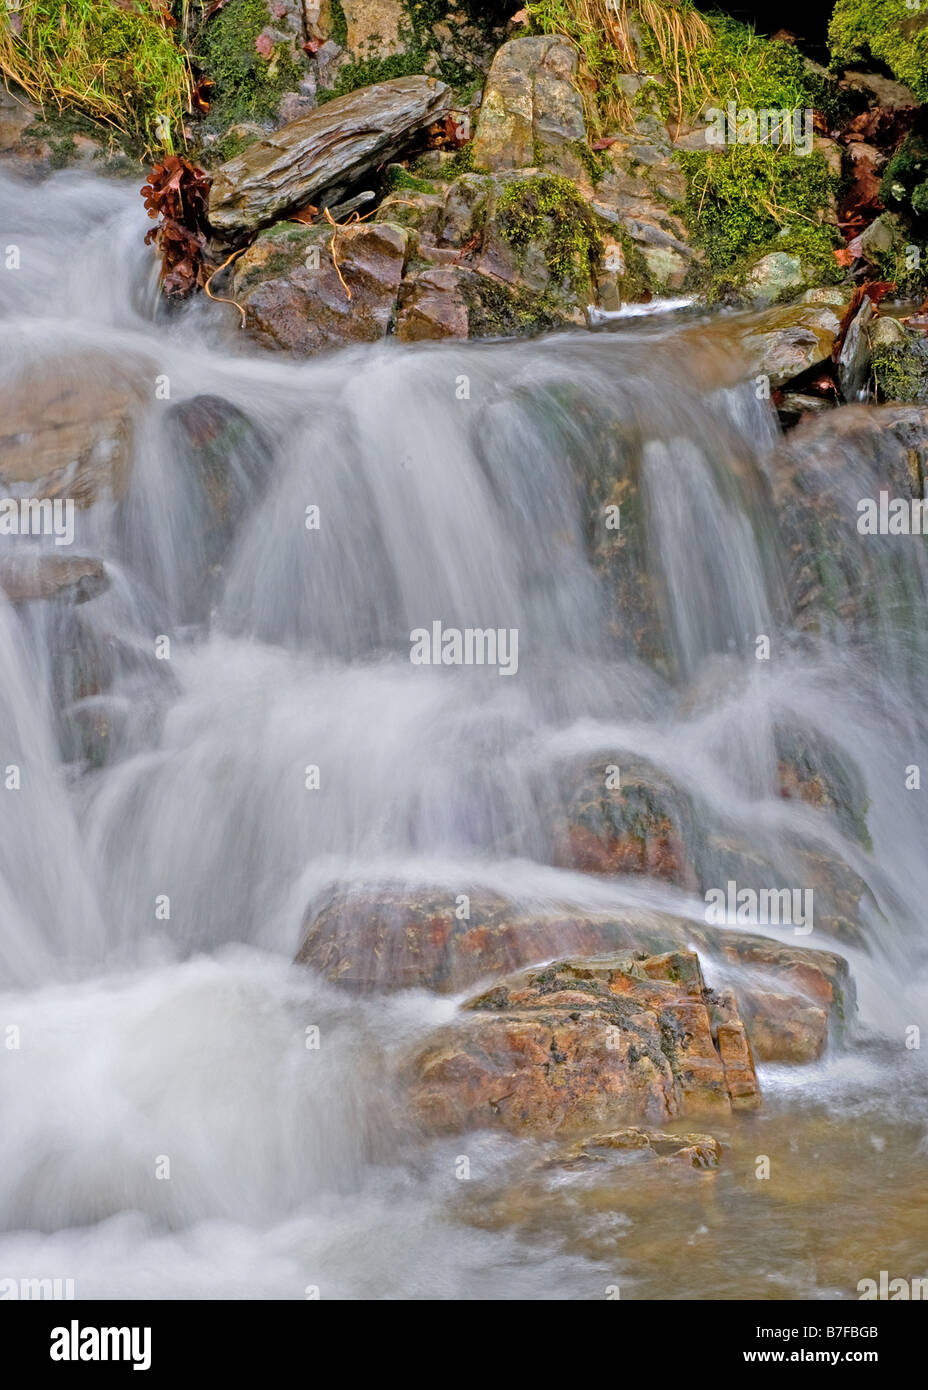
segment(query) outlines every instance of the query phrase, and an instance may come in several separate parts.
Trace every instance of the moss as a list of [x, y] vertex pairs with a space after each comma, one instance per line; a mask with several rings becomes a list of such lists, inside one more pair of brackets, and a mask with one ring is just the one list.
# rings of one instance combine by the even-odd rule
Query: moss
[[886, 65], [897, 80], [910, 87], [920, 102], [928, 102], [928, 12], [910, 9], [904, 0], [837, 0], [829, 26], [829, 43], [834, 65], [875, 61]]
[[330, 9], [332, 25], [332, 38], [342, 49], [347, 45], [348, 31], [347, 19], [340, 0], [331, 0]]
[[[799, 258], [805, 284], [819, 286], [839, 284], [845, 279], [845, 272], [834, 256], [834, 251], [845, 244], [837, 230], [828, 224], [816, 225], [801, 223], [785, 229], [763, 246], [754, 248], [731, 264], [718, 270], [704, 280], [701, 287], [710, 303], [739, 299], [751, 270], [765, 256], [777, 251]], [[796, 296], [796, 287], [790, 287], [782, 292], [773, 302], [788, 300]]]
[[216, 13], [204, 25], [196, 41], [196, 59], [215, 84], [207, 126], [216, 129], [251, 120], [269, 120], [275, 115], [282, 96], [298, 87], [306, 71], [297, 60], [289, 43], [279, 42], [268, 59], [255, 49], [255, 40], [271, 21], [265, 0], [235, 0]]
[[892, 242], [888, 250], [872, 253], [879, 279], [894, 283], [898, 294], [902, 296], [923, 299], [928, 288], [928, 260], [921, 235], [913, 242], [913, 228], [898, 214], [883, 213], [881, 221], [889, 223], [892, 231]]
[[94, 141], [99, 147], [94, 157], [104, 171], [114, 173], [127, 173], [138, 169], [138, 146], [126, 135], [111, 127], [103, 126], [74, 110], [56, 111], [48, 108], [43, 115], [35, 118], [24, 132], [25, 137], [46, 141], [51, 151], [49, 163], [55, 169], [66, 167], [78, 152], [77, 137], [82, 136]]
[[784, 226], [790, 226], [793, 239], [801, 241], [804, 255], [825, 270], [834, 261], [831, 252], [837, 242], [833, 230], [821, 220], [839, 186], [839, 177], [831, 171], [823, 155], [816, 151], [806, 156], [781, 152], [764, 145], [735, 145], [723, 150], [708, 152], [682, 152], [677, 157], [687, 177], [688, 193], [679, 211], [691, 233], [692, 244], [703, 252], [707, 284], [723, 273], [736, 274], [738, 265], [774, 249], [790, 249], [777, 235]]
[[451, 179], [467, 173], [475, 172], [473, 143], [469, 140], [442, 166], [442, 176]]
[[367, 57], [339, 67], [334, 86], [330, 89], [318, 91], [318, 100], [321, 104], [366, 86], [395, 78], [423, 73], [427, 56], [422, 50], [416, 49], [410, 52], [394, 54], [384, 57]]
[[928, 397], [928, 353], [915, 342], [877, 349], [872, 355], [871, 368], [875, 385], [881, 400], [909, 403], [924, 402]]
[[594, 215], [568, 178], [554, 175], [539, 175], [508, 183], [499, 195], [496, 211], [500, 233], [517, 251], [524, 252], [533, 242], [541, 245], [545, 261], [552, 276], [558, 282], [568, 281], [576, 291], [589, 287], [594, 267], [602, 252], [602, 241]]
[[535, 294], [500, 283], [484, 276], [462, 279], [461, 291], [469, 316], [469, 334], [471, 338], [531, 336], [562, 326], [565, 322], [563, 310], [550, 293]]
[[385, 183], [387, 189], [394, 192], [407, 191], [428, 194], [434, 194], [439, 191], [434, 183], [421, 177], [416, 177], [400, 165], [394, 164], [389, 167]]

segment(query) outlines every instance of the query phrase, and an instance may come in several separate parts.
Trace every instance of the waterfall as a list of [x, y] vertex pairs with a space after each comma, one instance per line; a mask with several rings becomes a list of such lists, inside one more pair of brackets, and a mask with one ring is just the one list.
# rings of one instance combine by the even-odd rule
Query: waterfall
[[[0, 797], [0, 1149], [0, 1274], [76, 1276], [79, 1296], [300, 1297], [313, 1285], [334, 1296], [544, 1297], [551, 1280], [580, 1297], [601, 1286], [612, 1255], [531, 1224], [480, 1231], [447, 1178], [455, 1147], [410, 1135], [398, 1117], [396, 1060], [457, 1004], [419, 990], [361, 1000], [292, 965], [306, 921], [335, 896], [378, 884], [498, 896], [528, 912], [660, 912], [702, 923], [702, 893], [654, 876], [596, 876], [558, 865], [554, 833], [563, 767], [591, 758], [645, 759], [695, 804], [709, 874], [716, 843], [734, 835], [787, 882], [801, 882], [800, 854], [825, 849], [864, 882], [860, 941], [814, 940], [849, 957], [858, 986], [860, 1057], [831, 1055], [808, 1072], [807, 1093], [846, 1122], [895, 1086], [900, 1123], [925, 1129], [924, 1078], [893, 1080], [903, 1026], [917, 1022], [925, 985], [926, 810], [904, 771], [926, 767], [925, 557], [876, 542], [871, 563], [886, 582], [864, 617], [798, 624], [776, 506], [776, 418], [750, 385], [733, 389], [674, 323], [640, 318], [534, 341], [369, 346], [301, 363], [248, 351], [230, 318], [200, 301], [169, 313], [158, 300], [135, 188], [64, 173], [29, 189], [0, 174], [0, 240], [20, 246], [20, 270], [0, 272], [0, 400], [48, 383], [83, 397], [116, 389], [122, 413], [110, 432], [126, 462], [117, 491], [78, 511], [73, 553], [103, 561], [107, 592], [74, 608], [0, 602], [0, 774], [19, 769]], [[780, 794], [783, 731], [824, 747], [866, 813], [866, 833]], [[440, 629], [518, 634], [518, 665], [411, 662], [413, 633]], [[847, 508], [879, 481], [875, 461], [842, 441]], [[466, 1142], [480, 1173], [510, 1174], [515, 1146], [487, 1135]], [[770, 1068], [771, 1113], [787, 1116], [802, 1078]], [[844, 579], [854, 593], [868, 588], [864, 567]], [[54, 542], [21, 538], [43, 556]], [[115, 478], [111, 453], [95, 466]]]

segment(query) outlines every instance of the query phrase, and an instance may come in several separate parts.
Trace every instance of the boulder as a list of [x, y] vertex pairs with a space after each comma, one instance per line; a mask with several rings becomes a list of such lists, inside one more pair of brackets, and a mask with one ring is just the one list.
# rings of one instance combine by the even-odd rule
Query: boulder
[[750, 1046], [732, 996], [707, 991], [696, 955], [680, 952], [657, 956], [606, 956], [562, 961], [506, 979], [463, 1007], [461, 1018], [431, 1040], [411, 1064], [411, 1101], [414, 1114], [426, 1130], [451, 1134], [485, 1127], [538, 1136], [603, 1131], [645, 1120], [658, 1122], [680, 1115], [721, 1114], [757, 1107], [760, 1098]]
[[421, 75], [393, 79], [362, 88], [334, 100], [263, 137], [216, 171], [210, 192], [209, 219], [216, 232], [232, 241], [282, 218], [312, 202], [318, 205], [333, 204], [360, 178], [390, 160], [413, 140], [424, 128], [450, 111], [450, 90], [434, 78]]
[[245, 312], [245, 327], [250, 337], [261, 346], [307, 356], [347, 343], [374, 342], [385, 337], [391, 326], [407, 253], [408, 234], [403, 228], [387, 223], [362, 223], [335, 230], [329, 225], [305, 227], [287, 223], [261, 236], [236, 263], [231, 292]]
[[[487, 79], [473, 143], [474, 166], [493, 172], [536, 167], [548, 151], [564, 173], [578, 172], [581, 167], [576, 152], [570, 160], [572, 142], [586, 142], [582, 99], [576, 82], [577, 52], [558, 36], [535, 36], [511, 40], [497, 51]], [[566, 166], [559, 162], [564, 155], [569, 159]]]
[[[846, 961], [835, 952], [789, 945], [729, 927], [714, 927], [643, 909], [598, 915], [566, 910], [532, 911], [479, 889], [468, 895], [467, 916], [460, 916], [456, 896], [436, 889], [377, 884], [333, 892], [325, 903], [307, 913], [297, 963], [317, 969], [333, 983], [364, 993], [423, 987], [442, 993], [458, 993], [480, 981], [569, 953], [586, 956], [619, 952], [663, 953], [696, 947], [705, 959], [716, 963], [739, 994], [748, 990], [753, 1007], [745, 1016], [750, 1029], [756, 1017], [764, 1028], [755, 1041], [756, 1055], [763, 1060], [783, 1060], [785, 1030], [793, 1021], [808, 1029], [814, 1020], [805, 1016], [810, 1007], [818, 1009], [823, 1017], [815, 1021], [817, 1046], [830, 1036], [839, 1041], [856, 1008], [855, 991]], [[764, 1004], [762, 994], [784, 995], [788, 1003]]]

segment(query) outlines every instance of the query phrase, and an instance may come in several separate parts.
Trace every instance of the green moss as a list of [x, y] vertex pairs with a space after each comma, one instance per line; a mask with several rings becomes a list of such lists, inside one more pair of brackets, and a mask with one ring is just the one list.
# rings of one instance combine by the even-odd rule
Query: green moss
[[841, 182], [818, 151], [805, 156], [783, 152], [765, 145], [734, 145], [723, 150], [707, 152], [683, 152], [677, 156], [687, 177], [688, 193], [679, 211], [690, 231], [692, 244], [702, 251], [707, 281], [711, 283], [720, 273], [737, 274], [737, 265], [774, 249], [789, 250], [784, 241], [775, 241], [781, 228], [789, 225], [793, 239], [802, 241], [803, 254], [825, 270], [835, 262], [830, 252], [837, 243], [833, 230], [820, 221]]
[[[845, 272], [834, 256], [834, 250], [845, 244], [836, 228], [827, 224], [815, 225], [800, 223], [785, 229], [764, 245], [753, 248], [730, 265], [722, 267], [704, 279], [701, 286], [709, 303], [739, 299], [751, 270], [763, 256], [776, 252], [781, 252], [798, 258], [802, 268], [804, 284], [808, 286], [837, 285], [845, 279]], [[775, 301], [792, 299], [798, 291], [794, 287], [784, 290]]]
[[332, 23], [332, 39], [343, 49], [347, 45], [348, 31], [347, 19], [340, 0], [331, 0], [330, 8]]
[[339, 67], [334, 86], [330, 89], [318, 91], [318, 100], [321, 104], [366, 86], [395, 78], [422, 73], [428, 56], [422, 50], [416, 49], [410, 52], [394, 54], [384, 57], [368, 57]]
[[892, 232], [892, 243], [887, 251], [871, 253], [877, 268], [878, 278], [895, 284], [898, 294], [922, 300], [928, 290], [928, 257], [925, 253], [924, 239], [921, 234], [913, 241], [914, 232], [910, 224], [898, 214], [883, 213], [880, 221], [889, 224]]
[[837, 0], [829, 26], [829, 40], [833, 63], [841, 65], [875, 60], [886, 64], [897, 80], [910, 87], [921, 102], [928, 102], [928, 11], [909, 9], [904, 0]]
[[274, 117], [283, 94], [296, 89], [305, 73], [288, 43], [280, 42], [267, 59], [254, 48], [258, 34], [272, 22], [265, 0], [234, 0], [205, 22], [196, 41], [196, 59], [214, 83], [212, 106], [207, 124], [215, 129], [250, 120], [267, 120]]
[[434, 183], [421, 177], [416, 177], [400, 165], [394, 164], [389, 167], [385, 183], [388, 190], [393, 192], [408, 191], [429, 194], [434, 194], [439, 191]]
[[567, 178], [554, 175], [538, 175], [508, 183], [499, 195], [496, 211], [501, 234], [517, 251], [525, 252], [531, 243], [540, 243], [549, 272], [558, 282], [567, 281], [577, 291], [590, 285], [593, 269], [602, 252], [602, 240], [593, 213]]
[[564, 313], [554, 297], [548, 293], [536, 294], [497, 282], [485, 276], [476, 276], [461, 281], [461, 292], [469, 313], [470, 338], [530, 336], [551, 330], [564, 324]]
[[463, 174], [475, 172], [473, 143], [469, 140], [442, 166], [442, 177], [453, 179]]
[[871, 364], [873, 378], [881, 400], [909, 403], [924, 402], [928, 397], [928, 354], [913, 341], [896, 346], [877, 349], [873, 354]]

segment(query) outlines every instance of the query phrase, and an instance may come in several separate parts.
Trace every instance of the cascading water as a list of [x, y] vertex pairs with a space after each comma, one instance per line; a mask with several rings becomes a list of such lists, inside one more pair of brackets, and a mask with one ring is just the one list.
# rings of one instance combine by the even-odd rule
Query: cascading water
[[[924, 1069], [899, 1040], [924, 1003], [925, 811], [904, 770], [925, 764], [925, 566], [913, 547], [853, 649], [844, 631], [795, 638], [771, 495], [776, 429], [770, 407], [693, 360], [692, 335], [660, 323], [518, 343], [371, 347], [300, 364], [248, 353], [223, 310], [200, 303], [173, 317], [160, 310], [135, 189], [64, 174], [37, 188], [0, 177], [0, 235], [20, 247], [20, 269], [2, 274], [2, 387], [45, 373], [94, 393], [117, 383], [131, 409], [132, 447], [126, 495], [78, 512], [74, 552], [105, 560], [109, 589], [80, 608], [76, 652], [105, 651], [113, 679], [61, 706], [60, 614], [46, 604], [0, 605], [0, 766], [20, 769], [20, 788], [0, 790], [0, 1027], [16, 1042], [0, 1052], [0, 1277], [73, 1277], [80, 1297], [301, 1297], [314, 1285], [324, 1296], [595, 1297], [618, 1275], [631, 1296], [841, 1296], [874, 1262], [921, 1276], [913, 1212], [928, 1118]], [[787, 882], [801, 883], [800, 851], [823, 846], [864, 880], [863, 941], [831, 943], [851, 960], [861, 1008], [855, 1047], [806, 1069], [762, 1068], [765, 1110], [723, 1136], [738, 1156], [723, 1205], [710, 1193], [590, 1192], [527, 1177], [526, 1149], [492, 1135], [466, 1139], [477, 1184], [453, 1181], [454, 1144], [422, 1139], [404, 1125], [394, 1069], [412, 1041], [452, 1015], [457, 1001], [417, 991], [359, 999], [292, 965], [305, 919], [336, 893], [379, 883], [497, 894], [531, 912], [667, 912], [702, 923], [703, 898], [653, 877], [603, 878], [553, 866], [559, 768], [607, 752], [647, 759], [693, 799], [705, 830], [737, 834]], [[611, 450], [634, 458], [646, 561], [656, 576], [658, 657], [645, 661], [610, 624], [610, 597], [592, 560], [588, 490]], [[828, 742], [866, 803], [866, 837], [778, 793], [778, 734], [783, 728]], [[517, 668], [412, 664], [409, 634], [441, 625], [518, 632]], [[225, 552], [213, 531], [212, 474], [191, 466], [191, 439], [223, 429], [223, 501], [233, 538]], [[750, 1164], [779, 1144], [783, 1183], [758, 1196]], [[843, 1246], [831, 1246], [835, 1201], [864, 1206]], [[758, 636], [769, 636], [776, 659], [756, 660]], [[872, 481], [864, 459], [850, 509]]]

